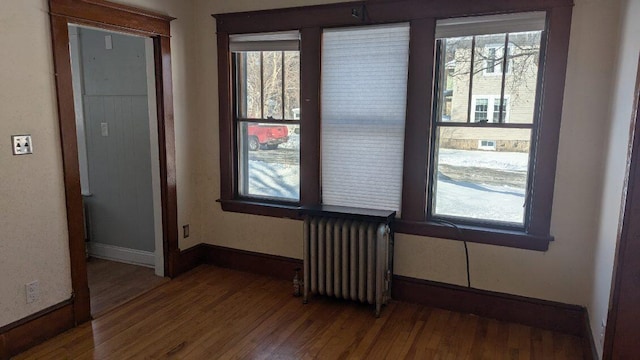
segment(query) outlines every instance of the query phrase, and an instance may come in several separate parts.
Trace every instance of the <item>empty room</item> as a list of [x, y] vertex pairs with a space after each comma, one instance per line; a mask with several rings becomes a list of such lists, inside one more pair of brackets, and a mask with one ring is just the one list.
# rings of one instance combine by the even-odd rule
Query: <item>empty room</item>
[[218, 0], [3, 0], [0, 4], [0, 167], [0, 359], [124, 359], [155, 358], [212, 359], [634, 359], [640, 342], [640, 94], [640, 0]]

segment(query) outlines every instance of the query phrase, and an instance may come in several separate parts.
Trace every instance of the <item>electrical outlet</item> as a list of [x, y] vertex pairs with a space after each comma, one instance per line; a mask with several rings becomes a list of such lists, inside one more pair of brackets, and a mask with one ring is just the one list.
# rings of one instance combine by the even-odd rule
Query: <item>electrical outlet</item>
[[39, 288], [39, 282], [38, 280], [25, 284], [26, 294], [26, 300], [27, 304], [29, 304], [35, 302], [39, 300], [40, 293]]
[[13, 155], [18, 155], [33, 154], [33, 146], [32, 142], [31, 135], [12, 135], [12, 141]]
[[185, 224], [187, 225], [183, 225], [183, 238], [188, 238], [189, 236], [189, 224]]

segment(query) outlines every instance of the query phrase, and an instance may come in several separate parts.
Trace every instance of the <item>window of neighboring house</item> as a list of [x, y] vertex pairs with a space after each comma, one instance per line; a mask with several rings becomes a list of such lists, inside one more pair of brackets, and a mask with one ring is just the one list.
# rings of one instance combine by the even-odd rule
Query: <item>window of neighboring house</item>
[[409, 24], [395, 24], [324, 30], [322, 43], [321, 112], [321, 158], [322, 200], [324, 204], [399, 211], [402, 192], [403, 161], [409, 45]]
[[[472, 108], [474, 109], [471, 120], [473, 122], [508, 122], [508, 99], [507, 95], [501, 100], [500, 96], [491, 96], [482, 95], [472, 97]], [[452, 106], [446, 104], [443, 106]]]
[[299, 34], [295, 33], [254, 34], [231, 37], [230, 46], [232, 52], [235, 104], [234, 121], [237, 134], [237, 192], [240, 197], [289, 202], [298, 202], [300, 195], [300, 143], [299, 139], [300, 113], [300, 75]]
[[494, 122], [498, 120], [498, 119], [502, 119], [502, 122], [508, 122], [507, 110], [508, 108], [508, 100], [509, 100], [506, 96], [502, 98], [496, 97], [493, 98], [493, 106], [492, 121]]
[[[541, 13], [537, 18], [533, 15], [530, 27], [524, 29], [518, 25], [513, 32], [509, 23], [489, 29], [473, 26], [473, 18], [467, 19], [469, 26], [459, 28], [457, 34], [453, 26], [449, 27], [444, 23], [446, 34], [438, 37], [436, 66], [445, 70], [454, 59], [456, 66], [455, 71], [440, 71], [436, 83], [436, 93], [440, 93], [433, 124], [435, 135], [432, 147], [433, 167], [427, 201], [428, 215], [432, 220], [521, 228], [525, 227], [530, 204], [527, 196], [529, 175], [533, 164], [531, 157], [531, 140], [538, 113], [535, 111], [542, 36], [546, 19]], [[452, 120], [445, 122], [440, 120], [447, 106], [451, 106]], [[455, 89], [453, 94], [446, 94], [452, 98], [451, 105], [444, 105], [444, 91], [449, 92], [451, 88]], [[483, 72], [497, 75], [490, 77], [482, 76]], [[504, 56], [503, 49], [513, 49]], [[492, 153], [480, 150], [497, 150]], [[487, 93], [500, 95], [482, 95]]]
[[483, 59], [483, 70], [485, 75], [501, 75], [503, 66], [504, 65], [507, 73], [509, 73], [512, 62], [509, 55], [513, 52], [513, 47], [511, 46], [506, 47], [507, 51], [506, 55], [508, 60], [505, 63], [504, 58], [504, 50], [505, 48], [503, 44], [499, 45], [494, 44], [492, 45], [487, 45], [484, 47], [484, 51], [478, 51], [478, 53]]
[[476, 98], [475, 101], [475, 106], [472, 106], [475, 108], [474, 115], [474, 121], [479, 122], [488, 120], [489, 99], [485, 98]]
[[496, 150], [496, 142], [492, 140], [479, 140], [478, 145], [478, 149], [483, 150]]

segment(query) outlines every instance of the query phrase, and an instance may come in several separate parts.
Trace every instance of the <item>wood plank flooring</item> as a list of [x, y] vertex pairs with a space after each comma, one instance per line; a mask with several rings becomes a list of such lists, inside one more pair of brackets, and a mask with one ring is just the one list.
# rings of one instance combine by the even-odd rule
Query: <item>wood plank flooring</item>
[[162, 285], [84, 325], [66, 332], [20, 355], [15, 359], [133, 359], [152, 358], [209, 359], [449, 359], [582, 359], [581, 338], [504, 322], [412, 304], [393, 301], [383, 309], [381, 317], [376, 319], [370, 306], [324, 298], [313, 298], [304, 306], [299, 298], [292, 297], [292, 283], [252, 274], [204, 265], [180, 277]]
[[95, 319], [103, 313], [124, 303], [147, 291], [152, 289], [163, 283], [168, 281], [168, 278], [163, 278], [155, 275], [154, 270], [149, 268], [95, 258], [91, 257], [87, 263], [87, 271], [91, 300], [91, 314]]

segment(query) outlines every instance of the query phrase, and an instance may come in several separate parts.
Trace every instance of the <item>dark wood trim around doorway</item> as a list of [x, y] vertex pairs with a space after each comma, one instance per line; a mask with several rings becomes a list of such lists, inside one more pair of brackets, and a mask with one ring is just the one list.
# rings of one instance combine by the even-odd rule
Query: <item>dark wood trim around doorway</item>
[[625, 183], [623, 189], [621, 215], [618, 234], [611, 293], [603, 353], [603, 359], [619, 359], [636, 358], [638, 354], [638, 342], [640, 338], [640, 325], [637, 320], [640, 319], [640, 311], [638, 307], [640, 296], [639, 278], [640, 270], [640, 60], [639, 58], [634, 99], [634, 105], [630, 128], [630, 134]]
[[101, 0], [49, 0], [51, 20], [52, 38], [63, 162], [73, 293], [72, 297], [74, 321], [76, 325], [91, 320], [89, 291], [87, 279], [83, 223], [84, 219], [80, 183], [71, 69], [70, 62], [68, 24], [78, 24], [150, 37], [154, 40], [155, 73], [158, 121], [158, 136], [160, 160], [164, 262], [165, 275], [172, 277], [176, 275], [175, 266], [180, 254], [178, 245], [175, 150], [170, 42], [170, 22], [175, 18]]

